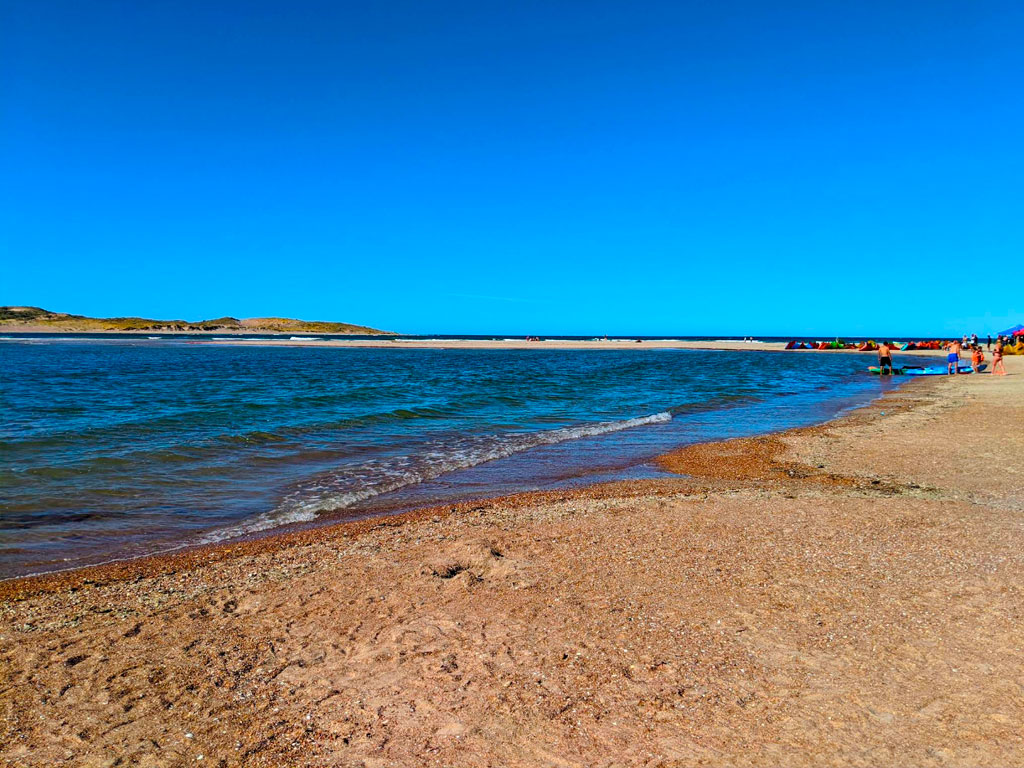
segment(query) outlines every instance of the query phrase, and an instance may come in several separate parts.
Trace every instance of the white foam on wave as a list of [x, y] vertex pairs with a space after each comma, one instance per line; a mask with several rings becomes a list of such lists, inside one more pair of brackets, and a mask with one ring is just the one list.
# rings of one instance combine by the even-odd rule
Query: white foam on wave
[[200, 543], [215, 543], [291, 524], [314, 521], [323, 513], [344, 509], [367, 499], [434, 479], [449, 472], [472, 467], [532, 448], [654, 424], [671, 421], [672, 416], [668, 411], [621, 421], [592, 423], [529, 433], [515, 433], [498, 436], [468, 438], [458, 445], [438, 445], [435, 449], [417, 455], [369, 462], [341, 473], [323, 476], [307, 484], [273, 510], [256, 516], [227, 528], [211, 531], [204, 535]]

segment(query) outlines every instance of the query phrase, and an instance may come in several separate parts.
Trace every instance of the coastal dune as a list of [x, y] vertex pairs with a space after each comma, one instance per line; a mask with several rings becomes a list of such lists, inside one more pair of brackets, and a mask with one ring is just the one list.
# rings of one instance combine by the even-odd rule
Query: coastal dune
[[1019, 638], [1024, 586], [1024, 432], [1024, 360], [1007, 359], [1010, 376], [964, 376], [913, 382], [872, 405], [826, 425], [762, 437], [687, 447], [660, 459], [677, 477], [488, 500], [122, 564], [0, 584], [0, 758], [9, 765], [612, 766], [734, 765], [1007, 765], [1024, 763], [1024, 651]]

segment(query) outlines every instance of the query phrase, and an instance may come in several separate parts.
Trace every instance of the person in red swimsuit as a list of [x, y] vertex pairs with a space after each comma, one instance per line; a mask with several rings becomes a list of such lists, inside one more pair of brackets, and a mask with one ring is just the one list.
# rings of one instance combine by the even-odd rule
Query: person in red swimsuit
[[993, 351], [993, 365], [991, 373], [994, 375], [1006, 375], [1003, 359], [1003, 343], [1001, 338], [999, 338]]

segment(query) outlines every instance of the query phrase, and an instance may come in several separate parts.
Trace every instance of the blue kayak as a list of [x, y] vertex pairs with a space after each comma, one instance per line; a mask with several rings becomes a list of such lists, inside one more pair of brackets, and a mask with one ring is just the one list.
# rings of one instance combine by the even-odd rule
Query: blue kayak
[[[935, 375], [948, 375], [948, 370], [946, 366], [939, 366], [921, 367], [915, 366], [913, 367], [904, 367], [902, 372], [906, 375], [916, 376]], [[958, 374], [969, 374], [973, 372], [971, 365], [958, 365], [957, 370]], [[983, 371], [988, 365], [983, 363], [978, 366], [978, 372]]]

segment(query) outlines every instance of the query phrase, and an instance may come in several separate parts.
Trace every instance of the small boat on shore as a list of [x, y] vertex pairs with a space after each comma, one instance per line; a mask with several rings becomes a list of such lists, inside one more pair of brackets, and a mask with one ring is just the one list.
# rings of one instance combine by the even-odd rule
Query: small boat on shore
[[[949, 375], [947, 366], [929, 366], [927, 367], [913, 366], [902, 368], [903, 374], [914, 376], [943, 375]], [[976, 371], [969, 365], [959, 365], [957, 368], [957, 374], [970, 374]], [[977, 367], [977, 372], [981, 372], [987, 368], [987, 364], [983, 363]]]
[[[930, 366], [926, 367], [918, 366], [907, 366], [892, 369], [892, 375], [928, 376], [929, 375], [948, 375], [948, 370], [946, 366]], [[959, 365], [957, 369], [957, 374], [970, 374], [976, 371], [969, 365]], [[878, 366], [870, 366], [867, 371], [873, 375], [881, 375], [881, 368]], [[977, 368], [977, 372], [983, 372], [988, 364], [982, 363]]]

